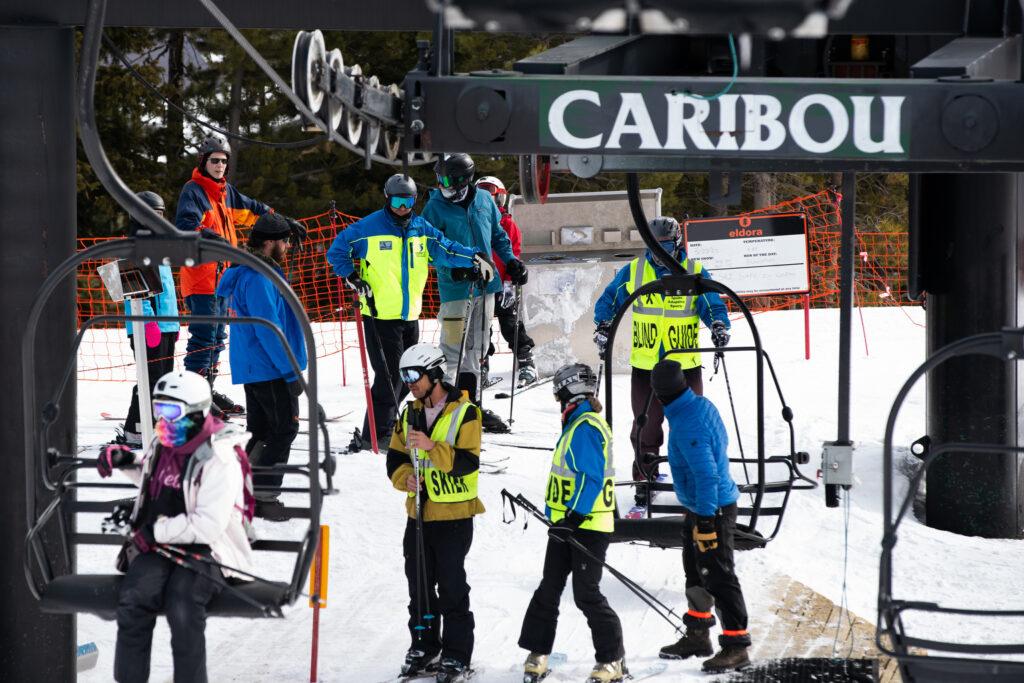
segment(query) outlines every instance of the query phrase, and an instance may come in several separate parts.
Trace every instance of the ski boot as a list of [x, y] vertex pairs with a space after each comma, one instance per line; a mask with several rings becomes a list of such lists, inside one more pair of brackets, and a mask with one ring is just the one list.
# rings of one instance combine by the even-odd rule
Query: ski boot
[[482, 420], [482, 427], [484, 432], [491, 433], [508, 433], [511, 431], [508, 425], [492, 411], [481, 408]]
[[723, 673], [731, 671], [738, 671], [746, 668], [750, 666], [750, 661], [747, 651], [747, 645], [724, 645], [720, 651], [712, 658], [704, 661], [702, 665], [702, 671], [706, 673]]
[[538, 378], [537, 371], [531, 360], [529, 364], [520, 365], [517, 381], [517, 388], [523, 388], [536, 382]]
[[220, 409], [222, 413], [230, 417], [245, 414], [245, 408], [239, 404], [235, 403], [231, 398], [226, 395], [211, 389], [213, 403]]
[[435, 650], [433, 651], [422, 650], [415, 648], [410, 648], [405, 655], [405, 660], [401, 668], [400, 676], [405, 677], [413, 677], [434, 671], [437, 667], [437, 663], [439, 652]]
[[370, 450], [372, 448], [372, 444], [369, 439], [363, 438], [359, 428], [354, 428], [353, 437], [346, 449], [348, 453], [355, 453], [366, 450]]
[[471, 678], [474, 672], [470, 667], [455, 659], [449, 658], [443, 658], [441, 662], [435, 678], [436, 683], [463, 683]]
[[624, 680], [625, 673], [622, 658], [616, 661], [605, 663], [597, 662], [586, 683], [617, 683]]
[[550, 669], [548, 666], [548, 654], [531, 653], [527, 658], [524, 665], [524, 672], [523, 683], [538, 683], [548, 676]]
[[663, 659], [686, 659], [692, 656], [709, 656], [714, 653], [708, 629], [688, 626], [684, 635], [676, 643], [660, 648], [659, 657]]
[[254, 494], [255, 502], [254, 516], [273, 522], [282, 522], [287, 521], [291, 518], [284, 510], [285, 506], [280, 500], [277, 494], [265, 492], [258, 492]]
[[110, 443], [127, 446], [129, 448], [134, 450], [141, 449], [143, 446], [141, 434], [129, 431], [123, 427], [119, 428], [115, 428], [116, 436]]

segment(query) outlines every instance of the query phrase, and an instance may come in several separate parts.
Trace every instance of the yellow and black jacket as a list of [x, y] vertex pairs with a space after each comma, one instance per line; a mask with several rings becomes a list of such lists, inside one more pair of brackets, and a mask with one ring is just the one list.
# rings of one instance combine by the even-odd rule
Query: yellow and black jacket
[[[434, 423], [425, 430], [435, 445], [429, 452], [419, 453], [421, 473], [425, 481], [421, 494], [424, 522], [464, 519], [485, 512], [484, 507], [477, 494], [481, 436], [481, 421], [479, 408], [470, 402], [466, 393], [445, 384], [448, 396], [445, 406]], [[387, 475], [396, 489], [405, 492], [405, 479], [415, 473], [406, 439], [410, 416], [408, 404], [395, 424], [387, 456]], [[411, 518], [416, 516], [415, 495], [409, 492], [406, 502], [407, 513]], [[414, 400], [411, 409], [422, 414], [423, 406], [422, 401]]]

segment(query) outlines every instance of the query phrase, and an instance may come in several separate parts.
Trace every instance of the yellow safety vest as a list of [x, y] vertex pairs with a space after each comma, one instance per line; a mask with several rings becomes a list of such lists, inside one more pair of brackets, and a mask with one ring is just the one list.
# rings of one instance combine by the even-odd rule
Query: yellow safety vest
[[[435, 467], [426, 451], [418, 450], [421, 472], [424, 478], [429, 499], [436, 503], [454, 503], [468, 501], [477, 498], [478, 470], [464, 476], [453, 476]], [[468, 401], [463, 401], [453, 412], [443, 411], [432, 427], [430, 437], [432, 441], [444, 441], [454, 448], [459, 429], [467, 411], [472, 404]], [[403, 412], [403, 435], [408, 443], [408, 409]], [[410, 492], [408, 496], [413, 497], [416, 493]]]
[[574, 497], [577, 473], [566, 466], [565, 455], [569, 448], [575, 431], [580, 425], [586, 422], [597, 428], [603, 436], [604, 478], [601, 493], [596, 498], [588, 520], [581, 525], [582, 529], [611, 533], [614, 529], [615, 496], [614, 491], [614, 474], [611, 430], [606, 421], [597, 413], [588, 411], [575, 419], [559, 440], [554, 451], [551, 470], [548, 477], [545, 501], [549, 511], [549, 516], [552, 522], [557, 522], [565, 516], [568, 502]]
[[[360, 264], [360, 277], [373, 288], [377, 318], [385, 320], [402, 319], [407, 320], [418, 320], [422, 307], [422, 294], [428, 277], [429, 255], [426, 236], [401, 237], [393, 235], [376, 235], [366, 238], [367, 252]], [[361, 303], [361, 312], [370, 316], [371, 312], [364, 299]], [[407, 301], [407, 310], [403, 311], [403, 303]]]
[[[696, 295], [663, 296], [659, 294], [649, 294], [634, 300], [632, 307], [632, 345], [630, 359], [631, 367], [650, 371], [661, 358], [663, 350], [686, 349], [697, 348], [700, 319], [697, 313]], [[629, 294], [658, 278], [654, 269], [646, 257], [637, 257], [630, 262], [626, 289]], [[672, 354], [672, 359], [680, 363], [683, 370], [701, 366], [700, 353]], [[696, 275], [703, 271], [701, 261], [685, 259], [681, 264], [689, 273]], [[642, 259], [643, 268], [638, 268]]]

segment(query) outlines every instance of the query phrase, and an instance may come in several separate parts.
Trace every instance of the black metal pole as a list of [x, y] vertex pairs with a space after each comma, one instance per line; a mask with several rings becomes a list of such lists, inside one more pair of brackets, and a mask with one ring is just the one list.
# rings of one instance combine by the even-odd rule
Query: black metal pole
[[[847, 171], [843, 176], [841, 191], [841, 229], [840, 252], [840, 335], [839, 346], [837, 401], [838, 409], [836, 446], [851, 446], [850, 433], [851, 357], [852, 311], [854, 296], [855, 230], [856, 173]], [[839, 502], [839, 485], [826, 483], [825, 488], [826, 507], [837, 507]]]
[[[23, 386], [22, 364], [13, 360], [20, 357], [21, 335], [40, 287], [48, 274], [74, 252], [76, 231], [75, 191], [76, 187], [74, 87], [75, 49], [74, 29], [51, 26], [0, 26], [0, 118], [3, 122], [0, 143], [0, 221], [5, 246], [0, 254], [0, 306], [6, 317], [0, 329], [0, 348], [8, 362], [0, 364], [0, 385], [10, 388]], [[23, 431], [23, 413], [36, 407], [25, 405], [20, 391], [7, 391], [3, 400], [5, 417], [0, 426], [6, 456], [0, 458], [0, 480], [7, 485], [0, 499], [0, 530], [9, 547], [0, 556], [0, 599], [5, 615], [0, 621], [0, 679], [15, 681], [75, 681], [75, 617], [43, 614], [24, 582], [23, 565], [26, 510], [30, 500], [47, 497], [42, 482], [35, 476], [31, 492], [23, 486], [29, 461], [23, 455], [30, 446]], [[71, 278], [56, 291], [39, 328], [41, 340], [33, 370], [45, 394], [60, 381], [75, 331], [75, 284]], [[75, 453], [75, 392], [71, 388], [67, 407], [53, 425], [54, 445], [68, 453]], [[56, 551], [51, 555], [58, 563], [64, 552]]]

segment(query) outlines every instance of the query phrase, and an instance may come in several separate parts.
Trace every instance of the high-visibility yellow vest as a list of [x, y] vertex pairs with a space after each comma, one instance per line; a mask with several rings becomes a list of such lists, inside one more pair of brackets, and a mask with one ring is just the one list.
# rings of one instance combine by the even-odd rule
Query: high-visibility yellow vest
[[[663, 296], [659, 294], [647, 294], [636, 299], [632, 306], [632, 343], [630, 359], [631, 366], [639, 369], [650, 370], [661, 359], [663, 350], [690, 349], [699, 347], [698, 334], [700, 320], [697, 310], [697, 295]], [[632, 259], [629, 265], [629, 275], [626, 285], [627, 292], [631, 294], [641, 287], [657, 279], [654, 268], [645, 256]], [[683, 370], [701, 366], [700, 353], [674, 354], [670, 357], [679, 363]], [[685, 259], [681, 264], [688, 273], [696, 275], [704, 271], [700, 261]], [[642, 260], [643, 268], [638, 267]]]
[[597, 413], [588, 411], [577, 417], [560, 438], [554, 451], [551, 470], [549, 474], [545, 499], [551, 521], [556, 523], [566, 515], [567, 504], [575, 494], [575, 483], [577, 474], [566, 466], [565, 455], [569, 448], [575, 431], [581, 424], [588, 423], [597, 428], [603, 436], [604, 476], [602, 488], [587, 519], [579, 528], [609, 533], [614, 530], [615, 495], [614, 490], [614, 474], [611, 430], [606, 421]]
[[[427, 237], [422, 235], [403, 237], [392, 235], [377, 235], [366, 238], [367, 252], [360, 264], [360, 276], [373, 289], [377, 318], [385, 320], [401, 319], [408, 320], [418, 320], [422, 307], [422, 295], [428, 276], [429, 257]], [[361, 301], [362, 315], [370, 315], [371, 311], [365, 301]], [[404, 300], [408, 302], [407, 310], [403, 311]]]
[[[452, 503], [468, 501], [477, 498], [478, 470], [464, 476], [453, 476], [435, 467], [427, 452], [418, 449], [417, 453], [420, 460], [420, 470], [425, 482], [429, 499], [436, 503]], [[430, 437], [432, 441], [444, 441], [454, 448], [459, 429], [467, 411], [472, 404], [465, 400], [453, 412], [443, 411], [432, 427]], [[403, 433], [408, 444], [408, 408], [403, 414]], [[416, 496], [414, 492], [409, 492], [410, 497]]]

